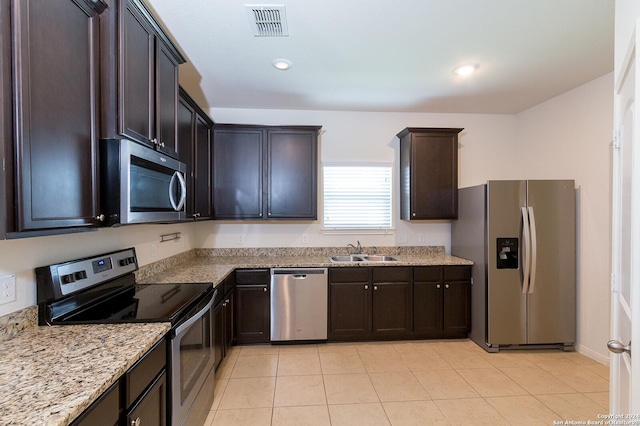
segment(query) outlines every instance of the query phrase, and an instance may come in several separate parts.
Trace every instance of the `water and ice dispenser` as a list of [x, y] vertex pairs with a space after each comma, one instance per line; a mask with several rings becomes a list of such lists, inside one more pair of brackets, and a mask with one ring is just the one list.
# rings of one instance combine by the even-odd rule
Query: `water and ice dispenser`
[[496, 269], [518, 269], [518, 262], [519, 242], [519, 238], [496, 238], [497, 256], [497, 260]]

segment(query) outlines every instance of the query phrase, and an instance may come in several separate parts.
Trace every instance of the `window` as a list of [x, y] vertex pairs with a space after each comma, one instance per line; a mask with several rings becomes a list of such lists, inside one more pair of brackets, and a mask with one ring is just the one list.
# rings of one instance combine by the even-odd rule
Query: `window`
[[325, 164], [323, 168], [323, 220], [324, 230], [381, 230], [392, 229], [392, 166], [388, 164], [351, 165], [339, 164]]

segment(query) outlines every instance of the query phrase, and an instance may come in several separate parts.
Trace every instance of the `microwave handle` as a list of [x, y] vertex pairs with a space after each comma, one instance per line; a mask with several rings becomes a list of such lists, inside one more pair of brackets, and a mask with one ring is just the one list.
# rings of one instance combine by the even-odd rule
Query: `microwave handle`
[[[175, 171], [173, 175], [170, 182], [169, 189], [169, 193], [170, 201], [172, 206], [175, 211], [179, 211], [183, 208], [186, 198], [186, 183], [182, 175], [179, 171]], [[175, 201], [172, 190], [174, 186], [176, 179], [177, 179], [180, 185], [181, 193], [178, 203]]]

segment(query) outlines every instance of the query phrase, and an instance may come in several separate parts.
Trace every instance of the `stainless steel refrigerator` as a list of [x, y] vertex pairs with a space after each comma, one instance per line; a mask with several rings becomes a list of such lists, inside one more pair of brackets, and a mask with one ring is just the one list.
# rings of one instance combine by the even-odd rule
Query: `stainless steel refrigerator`
[[452, 254], [474, 261], [472, 292], [472, 320], [470, 338], [490, 353], [505, 348], [556, 346], [569, 350], [574, 348], [576, 323], [576, 233], [575, 182], [571, 180], [523, 180], [519, 181], [489, 181], [484, 185], [459, 189], [459, 219], [452, 222]]

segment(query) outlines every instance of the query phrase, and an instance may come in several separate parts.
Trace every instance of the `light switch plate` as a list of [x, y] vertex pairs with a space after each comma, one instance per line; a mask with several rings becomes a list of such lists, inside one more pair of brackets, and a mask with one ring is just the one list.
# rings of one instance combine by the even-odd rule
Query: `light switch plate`
[[15, 274], [0, 277], [0, 305], [12, 302], [16, 300], [16, 287]]

